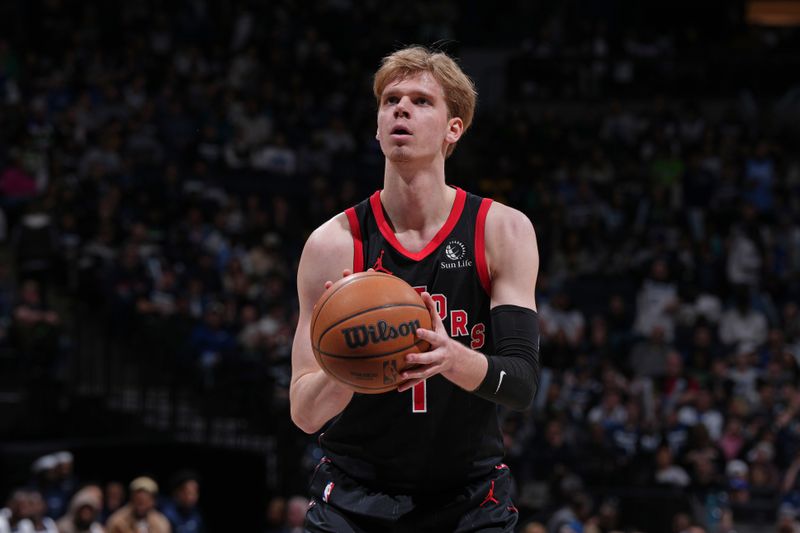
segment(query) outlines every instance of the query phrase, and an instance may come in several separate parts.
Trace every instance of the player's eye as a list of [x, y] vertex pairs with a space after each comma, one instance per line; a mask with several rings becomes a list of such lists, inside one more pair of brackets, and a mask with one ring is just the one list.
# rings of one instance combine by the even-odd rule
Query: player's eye
[[419, 105], [428, 105], [430, 102], [427, 98], [423, 97], [418, 97], [415, 102]]
[[396, 96], [388, 96], [385, 100], [386, 103], [389, 104], [396, 104], [399, 100], [400, 99]]

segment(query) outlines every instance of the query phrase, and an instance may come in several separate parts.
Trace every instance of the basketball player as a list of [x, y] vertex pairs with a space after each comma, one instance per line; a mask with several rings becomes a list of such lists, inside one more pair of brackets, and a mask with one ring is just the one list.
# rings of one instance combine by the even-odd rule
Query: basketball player
[[[504, 205], [481, 198], [445, 183], [445, 161], [472, 121], [476, 98], [473, 84], [448, 55], [413, 46], [388, 55], [375, 75], [374, 92], [378, 102], [377, 139], [386, 158], [383, 189], [319, 227], [306, 242], [298, 270], [300, 316], [292, 352], [291, 416], [302, 430], [312, 434], [337, 417], [319, 439], [325, 454], [311, 481], [311, 503], [306, 520], [306, 531], [346, 532], [513, 531], [518, 516], [510, 498], [511, 474], [502, 462], [503, 446], [497, 411], [498, 404], [521, 410], [530, 406], [538, 383], [538, 330], [534, 292], [539, 262], [534, 228], [525, 215]], [[433, 330], [417, 330], [417, 336], [431, 343], [429, 352], [407, 355], [407, 361], [420, 367], [402, 373], [397, 390], [377, 395], [360, 395], [325, 375], [316, 362], [310, 342], [309, 323], [314, 304], [332, 279], [371, 268], [398, 276], [418, 289], [433, 318]]]

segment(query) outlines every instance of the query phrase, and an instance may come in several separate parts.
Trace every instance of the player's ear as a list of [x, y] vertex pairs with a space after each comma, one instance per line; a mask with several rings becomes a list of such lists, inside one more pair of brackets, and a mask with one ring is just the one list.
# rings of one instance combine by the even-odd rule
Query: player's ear
[[462, 118], [454, 117], [448, 120], [448, 128], [446, 136], [446, 141], [452, 144], [457, 143], [463, 133], [464, 129]]
[[376, 140], [379, 140], [379, 129], [376, 129], [376, 133], [375, 136]]

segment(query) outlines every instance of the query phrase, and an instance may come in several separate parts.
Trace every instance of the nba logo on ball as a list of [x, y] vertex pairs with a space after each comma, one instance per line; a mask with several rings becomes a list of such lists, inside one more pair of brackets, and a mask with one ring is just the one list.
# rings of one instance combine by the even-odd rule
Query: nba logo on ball
[[391, 384], [396, 382], [398, 373], [397, 364], [396, 360], [392, 360], [383, 362], [384, 380], [384, 384]]
[[323, 502], [327, 503], [329, 500], [329, 498], [333, 489], [335, 485], [334, 482], [329, 482], [324, 489], [322, 498]]

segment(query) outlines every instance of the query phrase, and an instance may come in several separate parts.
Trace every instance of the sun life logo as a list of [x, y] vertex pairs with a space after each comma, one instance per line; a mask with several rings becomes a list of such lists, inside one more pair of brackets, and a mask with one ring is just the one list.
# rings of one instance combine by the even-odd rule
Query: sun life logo
[[445, 256], [452, 261], [456, 261], [461, 260], [465, 256], [466, 252], [466, 248], [464, 244], [459, 241], [455, 240], [451, 240], [446, 246], [445, 251]]
[[444, 251], [446, 258], [450, 261], [440, 261], [440, 268], [445, 269], [458, 269], [472, 266], [473, 262], [467, 258], [467, 253], [466, 246], [460, 241], [456, 240], [452, 240], [447, 243]]

